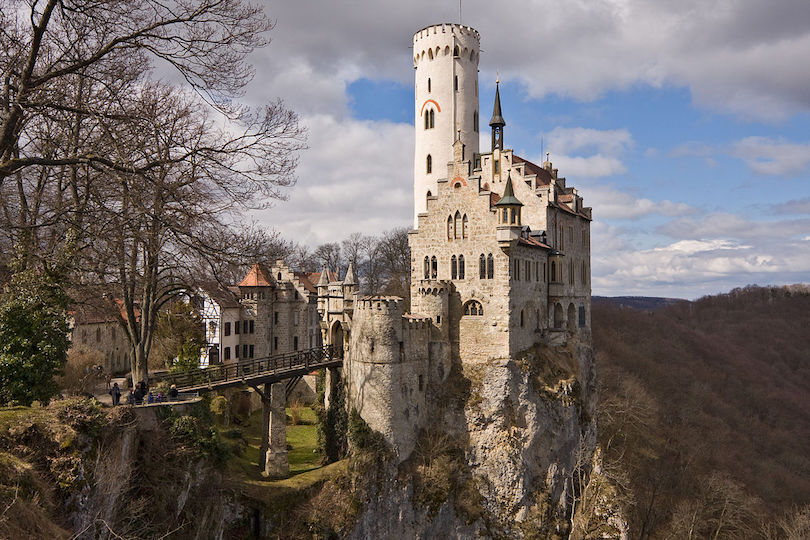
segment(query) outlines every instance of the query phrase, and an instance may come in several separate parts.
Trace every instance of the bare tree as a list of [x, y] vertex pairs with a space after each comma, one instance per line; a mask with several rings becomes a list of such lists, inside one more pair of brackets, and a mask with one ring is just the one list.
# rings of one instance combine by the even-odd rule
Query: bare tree
[[[144, 379], [159, 310], [201, 277], [206, 269], [220, 268], [230, 260], [246, 260], [250, 243], [234, 242], [236, 236], [228, 226], [239, 216], [232, 212], [232, 205], [249, 205], [261, 195], [271, 197], [278, 183], [268, 182], [253, 166], [271, 176], [284, 174], [288, 167], [286, 158], [278, 160], [280, 171], [262, 161], [264, 155], [273, 155], [279, 133], [295, 133], [295, 117], [286, 111], [269, 109], [255, 133], [229, 138], [209, 120], [196, 99], [165, 85], [147, 84], [131, 104], [139, 110], [139, 117], [131, 122], [110, 124], [108, 130], [113, 146], [133, 160], [165, 159], [164, 165], [134, 173], [112, 172], [114, 180], [95, 187], [93, 194], [96, 212], [92, 221], [92, 242], [88, 243], [83, 254], [95, 281], [105, 283], [111, 298], [121, 302], [121, 321], [132, 345], [133, 377], [138, 380]], [[172, 159], [179, 153], [184, 159]]]
[[[201, 271], [222, 272], [230, 259], [261, 258], [261, 244], [272, 237], [241, 226], [240, 209], [265, 206], [268, 199], [283, 197], [280, 188], [291, 185], [303, 134], [295, 115], [277, 101], [254, 111], [234, 101], [254, 72], [245, 57], [255, 48], [266, 44], [270, 24], [260, 7], [243, 0], [113, 0], [98, 3], [75, 0], [23, 1], [0, 0], [0, 20], [2, 91], [0, 98], [0, 241], [14, 247], [32, 267], [68, 246], [76, 246], [74, 279], [80, 283], [103, 284], [130, 339], [134, 357], [133, 374], [139, 379], [145, 372], [157, 311]], [[182, 90], [150, 81], [150, 69], [156, 60], [173, 66], [187, 84]]]

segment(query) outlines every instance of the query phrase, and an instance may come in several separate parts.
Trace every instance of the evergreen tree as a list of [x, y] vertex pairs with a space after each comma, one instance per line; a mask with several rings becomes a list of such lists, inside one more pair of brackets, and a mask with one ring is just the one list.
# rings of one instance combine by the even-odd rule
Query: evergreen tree
[[35, 400], [46, 402], [59, 391], [54, 377], [61, 372], [66, 362], [68, 349], [70, 345], [67, 312], [68, 299], [60, 284], [58, 273], [46, 268], [40, 271], [24, 269], [14, 273], [6, 289], [0, 296], [0, 404], [7, 403], [29, 405]]

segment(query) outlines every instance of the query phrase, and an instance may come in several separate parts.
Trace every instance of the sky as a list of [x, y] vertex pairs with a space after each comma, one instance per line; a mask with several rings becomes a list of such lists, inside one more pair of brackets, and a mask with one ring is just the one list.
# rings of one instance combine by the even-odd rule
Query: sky
[[[592, 294], [695, 298], [751, 284], [775, 285], [810, 281], [810, 2], [804, 0], [677, 0], [506, 0], [498, 2], [463, 0], [461, 21], [481, 34], [479, 86], [482, 121], [492, 104], [495, 78], [499, 75], [506, 147], [539, 164], [543, 160], [541, 146], [559, 171], [593, 209], [592, 238]], [[270, 209], [254, 212], [253, 219], [292, 240], [312, 246], [341, 240], [354, 232], [370, 234], [412, 224], [413, 126], [413, 88], [412, 35], [430, 24], [460, 21], [457, 0], [346, 0], [340, 2], [265, 0], [267, 14], [275, 22], [270, 45], [251, 55], [256, 74], [243, 99], [255, 105], [281, 97], [308, 129], [308, 148], [301, 153], [296, 185]], [[489, 133], [483, 121], [481, 149], [489, 149]]]

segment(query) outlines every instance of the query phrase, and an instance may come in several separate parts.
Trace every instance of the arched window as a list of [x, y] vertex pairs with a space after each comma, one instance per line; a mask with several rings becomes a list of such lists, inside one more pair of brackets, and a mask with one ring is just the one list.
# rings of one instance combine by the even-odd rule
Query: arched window
[[473, 61], [474, 61], [475, 57], [475, 52], [473, 49], [470, 54], [470, 60]]
[[486, 259], [484, 254], [482, 253], [479, 258], [479, 278], [482, 279], [486, 279]]
[[431, 278], [436, 280], [437, 276], [437, 260], [436, 256], [432, 256], [431, 259]]
[[520, 327], [524, 327], [525, 319], [524, 310], [521, 310], [520, 315]]
[[431, 80], [429, 77], [427, 83], [428, 92], [430, 93], [431, 91]]
[[468, 234], [468, 218], [466, 214], [463, 216], [462, 223], [462, 238], [467, 238]]
[[478, 113], [479, 112], [475, 111], [473, 117], [473, 123], [474, 131], [477, 132], [479, 131], [479, 118]]
[[429, 153], [426, 158], [426, 173], [428, 174], [432, 173], [432, 157]]
[[457, 259], [455, 255], [454, 254], [451, 258], [451, 279], [457, 279], [457, 273], [458, 269], [457, 264]]
[[428, 56], [429, 60], [432, 60], [434, 57], [432, 49], [428, 49]]
[[480, 302], [473, 300], [469, 300], [464, 306], [463, 312], [465, 316], [483, 316], [483, 308]]
[[556, 282], [556, 265], [555, 261], [551, 261], [550, 272], [550, 282]]
[[430, 126], [429, 121], [429, 111], [425, 113], [424, 120], [424, 129], [428, 130]]
[[568, 264], [569, 270], [569, 282], [570, 284], [574, 284], [574, 274], [575, 276], [573, 260]]
[[454, 79], [454, 90], [457, 91], [458, 91], [459, 87], [458, 82], [458, 76], [455, 76]]
[[464, 279], [465, 277], [465, 262], [464, 257], [463, 255], [459, 255], [458, 260], [458, 279]]
[[435, 126], [435, 113], [434, 109], [430, 109], [428, 113], [429, 119], [429, 128], [434, 128]]
[[445, 55], [449, 55], [450, 54], [450, 50], [449, 46], [446, 46], [445, 49], [444, 53]]
[[587, 285], [587, 274], [586, 265], [584, 261], [581, 264], [581, 281], [583, 285]]
[[426, 208], [427, 206], [427, 202], [430, 198], [432, 195], [431, 191], [429, 189], [426, 194]]
[[494, 277], [494, 259], [492, 254], [490, 253], [487, 257], [487, 278], [489, 279], [493, 279]]
[[460, 239], [460, 231], [461, 233], [460, 227], [462, 226], [461, 221], [461, 215], [459, 211], [456, 211], [454, 218], [454, 238], [458, 239], [459, 237]]
[[424, 261], [424, 279], [429, 279], [430, 277], [430, 261], [428, 256], [425, 256]]
[[447, 239], [452, 239], [453, 237], [453, 220], [452, 216], [448, 216], [447, 223]]
[[455, 57], [459, 57], [459, 47], [456, 45], [453, 50], [453, 56]]

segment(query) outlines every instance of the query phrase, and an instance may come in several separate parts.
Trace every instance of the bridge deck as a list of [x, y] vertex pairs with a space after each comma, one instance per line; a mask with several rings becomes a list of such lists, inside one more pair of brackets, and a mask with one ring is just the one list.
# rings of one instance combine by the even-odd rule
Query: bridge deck
[[342, 365], [342, 350], [336, 351], [331, 345], [263, 358], [216, 366], [184, 373], [171, 374], [160, 379], [176, 386], [180, 392], [202, 392], [244, 385], [251, 386], [277, 382], [304, 375], [316, 369], [327, 367], [338, 367]]

